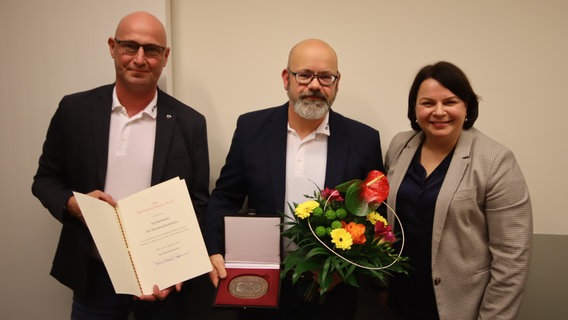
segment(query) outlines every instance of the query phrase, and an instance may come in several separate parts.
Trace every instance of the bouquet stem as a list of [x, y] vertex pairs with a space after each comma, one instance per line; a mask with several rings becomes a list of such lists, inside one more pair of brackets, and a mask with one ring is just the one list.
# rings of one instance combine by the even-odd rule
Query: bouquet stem
[[323, 303], [325, 294], [324, 295], [320, 295], [320, 288], [318, 282], [314, 280], [312, 281], [311, 281], [304, 295], [304, 300], [308, 302], [315, 301], [317, 298], [319, 303]]

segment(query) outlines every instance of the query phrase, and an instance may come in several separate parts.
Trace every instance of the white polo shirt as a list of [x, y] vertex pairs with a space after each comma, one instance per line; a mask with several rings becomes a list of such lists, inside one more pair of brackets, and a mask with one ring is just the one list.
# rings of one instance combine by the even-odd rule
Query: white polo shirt
[[[286, 176], [285, 207], [282, 212], [286, 212], [287, 215], [293, 215], [289, 208], [288, 204], [301, 203], [308, 200], [304, 195], [313, 195], [314, 191], [324, 188], [327, 158], [327, 154], [328, 138], [330, 134], [329, 121], [329, 113], [319, 126], [310, 134], [303, 139], [299, 137], [295, 130], [288, 125], [286, 162]], [[285, 252], [286, 250], [287, 240], [285, 237]]]
[[157, 91], [152, 101], [141, 112], [129, 118], [126, 110], [120, 103], [116, 94], [116, 87], [113, 91], [113, 98], [109, 137], [108, 162], [105, 186], [105, 192], [111, 195], [116, 201], [151, 186], [151, 179], [156, 131], [157, 101]]

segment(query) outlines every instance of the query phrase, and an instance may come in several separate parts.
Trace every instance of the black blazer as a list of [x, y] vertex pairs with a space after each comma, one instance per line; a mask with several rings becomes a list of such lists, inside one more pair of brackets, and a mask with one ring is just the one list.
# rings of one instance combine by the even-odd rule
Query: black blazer
[[[209, 254], [224, 253], [224, 229], [223, 215], [239, 213], [247, 198], [247, 207], [254, 210], [258, 215], [280, 215], [285, 207], [286, 151], [288, 115], [288, 103], [280, 106], [244, 114], [239, 117], [230, 149], [215, 188], [211, 194], [204, 219], [204, 234]], [[384, 171], [381, 150], [379, 132], [362, 123], [347, 118], [330, 110], [329, 118], [330, 134], [328, 141], [325, 187], [334, 187], [342, 182], [357, 178], [365, 178], [368, 172], [374, 169]]]
[[[61, 101], [51, 121], [39, 161], [39, 167], [34, 177], [32, 192], [58, 221], [63, 225], [51, 272], [54, 277], [80, 295], [87, 291], [89, 269], [94, 245], [88, 229], [77, 219], [70, 216], [63, 207], [74, 191], [87, 193], [97, 189], [104, 191], [108, 156], [108, 146], [113, 85], [107, 85], [95, 89], [66, 96]], [[209, 162], [205, 116], [158, 89], [156, 134], [152, 174], [152, 185], [177, 176], [185, 180], [198, 218], [203, 215], [209, 194]]]

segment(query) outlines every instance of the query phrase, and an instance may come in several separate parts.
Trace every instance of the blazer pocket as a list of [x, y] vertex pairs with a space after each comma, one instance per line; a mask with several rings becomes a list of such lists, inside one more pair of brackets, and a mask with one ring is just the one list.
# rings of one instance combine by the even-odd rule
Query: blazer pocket
[[468, 187], [470, 188], [461, 189], [457, 190], [454, 195], [453, 198], [454, 201], [464, 201], [471, 200], [475, 201], [476, 196], [477, 192], [475, 187]]
[[[486, 229], [485, 227], [486, 221], [484, 213], [482, 209], [484, 203], [479, 203], [477, 197], [478, 196], [476, 188], [471, 188], [461, 189], [455, 192], [449, 207], [448, 216], [450, 220], [447, 222], [452, 224], [454, 228], [456, 228], [462, 232], [470, 232], [474, 230], [475, 233], [482, 232]], [[476, 235], [472, 238], [479, 236], [485, 237], [482, 235]]]

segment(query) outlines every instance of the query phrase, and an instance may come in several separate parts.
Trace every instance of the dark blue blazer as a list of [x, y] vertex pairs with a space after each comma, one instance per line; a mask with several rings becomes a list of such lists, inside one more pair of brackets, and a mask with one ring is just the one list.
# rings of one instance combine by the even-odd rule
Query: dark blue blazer
[[[108, 157], [108, 147], [113, 85], [107, 85], [95, 89], [66, 96], [61, 101], [51, 121], [39, 161], [39, 166], [32, 185], [32, 192], [58, 221], [63, 225], [51, 272], [54, 277], [80, 295], [84, 295], [88, 288], [88, 280], [94, 245], [88, 229], [77, 219], [69, 215], [64, 208], [73, 191], [87, 193], [97, 189], [104, 191]], [[156, 133], [151, 183], [153, 185], [177, 176], [185, 180], [198, 217], [203, 216], [209, 193], [209, 160], [205, 117], [198, 112], [158, 89]]]
[[[211, 194], [204, 219], [204, 234], [209, 254], [224, 253], [224, 240], [223, 215], [234, 214], [242, 210], [246, 198], [246, 208], [252, 209], [259, 215], [281, 215], [285, 205], [286, 155], [288, 112], [288, 103], [280, 106], [244, 114], [239, 117], [226, 162]], [[376, 169], [384, 172], [379, 132], [364, 124], [347, 118], [331, 110], [329, 116], [330, 135], [328, 141], [325, 187], [334, 187], [342, 182], [357, 178], [364, 179], [370, 170]]]

